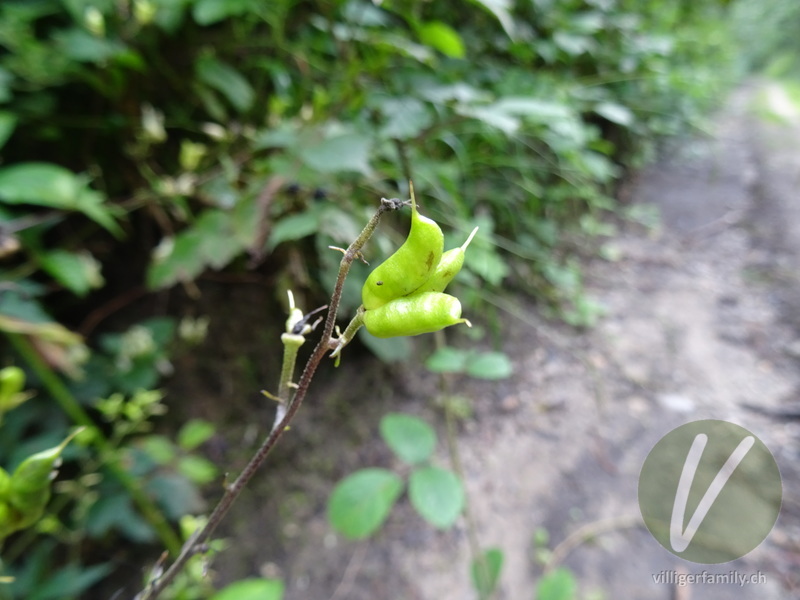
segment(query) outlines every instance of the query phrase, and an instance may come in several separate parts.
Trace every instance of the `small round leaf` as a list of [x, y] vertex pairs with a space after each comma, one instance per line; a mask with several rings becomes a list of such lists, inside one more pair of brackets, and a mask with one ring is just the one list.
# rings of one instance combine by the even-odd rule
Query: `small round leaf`
[[537, 585], [537, 600], [572, 600], [576, 597], [577, 587], [575, 578], [571, 571], [565, 568], [559, 568], [544, 576]]
[[412, 505], [423, 518], [436, 527], [444, 529], [453, 525], [465, 506], [465, 496], [461, 482], [457, 476], [451, 471], [436, 467], [427, 467], [413, 471], [409, 480], [409, 495]]
[[494, 380], [507, 378], [512, 374], [513, 370], [512, 364], [506, 354], [499, 352], [486, 352], [470, 357], [467, 363], [466, 370], [467, 374], [475, 378]]
[[383, 417], [380, 424], [380, 432], [385, 442], [400, 459], [410, 464], [417, 464], [430, 458], [435, 448], [437, 439], [435, 432], [429, 424], [419, 418], [404, 414], [396, 413], [390, 413]]
[[425, 362], [426, 368], [432, 372], [437, 373], [450, 373], [463, 372], [466, 366], [469, 353], [463, 350], [446, 346], [436, 350]]
[[377, 468], [367, 468], [355, 472], [338, 483], [329, 499], [328, 510], [329, 521], [338, 532], [350, 539], [365, 539], [380, 528], [403, 489], [403, 481], [399, 476], [388, 470]]
[[437, 50], [450, 57], [455, 58], [464, 58], [465, 54], [465, 49], [463, 41], [458, 33], [450, 26], [440, 21], [431, 21], [421, 25], [418, 29], [419, 36], [422, 43]]
[[200, 419], [192, 419], [183, 425], [178, 434], [178, 443], [181, 448], [187, 451], [193, 450], [211, 438], [215, 432], [215, 426], [210, 422]]
[[217, 478], [219, 472], [216, 466], [210, 461], [200, 456], [192, 455], [182, 456], [177, 465], [177, 470], [191, 481], [199, 485], [207, 484]]
[[492, 595], [497, 588], [503, 564], [504, 556], [502, 550], [495, 548], [491, 548], [480, 554], [482, 555], [472, 562], [471, 569], [471, 574], [473, 585], [481, 598], [488, 597]]
[[262, 579], [244, 579], [233, 583], [213, 595], [210, 600], [282, 600], [284, 592], [284, 583], [278, 580]]

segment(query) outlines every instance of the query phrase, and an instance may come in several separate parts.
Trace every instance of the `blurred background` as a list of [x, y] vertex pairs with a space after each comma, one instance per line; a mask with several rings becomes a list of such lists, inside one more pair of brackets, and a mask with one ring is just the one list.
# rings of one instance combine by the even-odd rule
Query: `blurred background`
[[[796, 114], [800, 93], [800, 4], [793, 0], [487, 0], [430, 2], [413, 0], [1, 0], [0, 16], [0, 367], [22, 368], [24, 384], [7, 371], [0, 393], [0, 465], [10, 473], [31, 454], [57, 445], [79, 424], [88, 428], [66, 448], [52, 497], [34, 523], [3, 533], [0, 599], [132, 598], [165, 548], [173, 552], [220, 495], [224, 474], [237, 472], [271, 425], [274, 405], [258, 392], [277, 387], [289, 291], [306, 312], [327, 303], [341, 256], [328, 246], [347, 247], [384, 197], [407, 197], [411, 179], [423, 214], [442, 224], [446, 249], [459, 245], [476, 225], [481, 227], [453, 289], [476, 327], [444, 336], [382, 340], [360, 334], [338, 371], [324, 364], [299, 438], [274, 455], [281, 475], [231, 514], [222, 545], [239, 549], [231, 563], [197, 560], [165, 598], [207, 598], [229, 583], [258, 577], [260, 598], [279, 598], [286, 580], [286, 598], [333, 597], [308, 593], [291, 565], [305, 516], [323, 514], [335, 482], [358, 468], [394, 460], [375, 436], [397, 395], [417, 397], [420, 388], [403, 384], [405, 373], [424, 373], [421, 388], [443, 398], [434, 373], [455, 372], [476, 378], [483, 394], [509, 385], [514, 355], [504, 345], [515, 309], [580, 332], [594, 327], [604, 310], [586, 290], [587, 260], [615, 258], [607, 242], [624, 226], [655, 227], [659, 215], [631, 200], [631, 182], [677, 140], [707, 134], [709, 119], [743, 81], [772, 81], [771, 110]], [[406, 236], [408, 215], [387, 216], [365, 252], [373, 266], [393, 252]], [[463, 396], [451, 395], [422, 416], [438, 425], [441, 447], [453, 419], [468, 430], [474, 407]], [[343, 327], [360, 303], [360, 287], [370, 267], [355, 264], [339, 310]], [[539, 599], [572, 598], [569, 575]], [[478, 577], [474, 597], [493, 598], [495, 585]], [[265, 538], [245, 539], [257, 512]], [[372, 598], [413, 598], [417, 595], [372, 591]], [[511, 590], [509, 598], [533, 597], [533, 591]]]

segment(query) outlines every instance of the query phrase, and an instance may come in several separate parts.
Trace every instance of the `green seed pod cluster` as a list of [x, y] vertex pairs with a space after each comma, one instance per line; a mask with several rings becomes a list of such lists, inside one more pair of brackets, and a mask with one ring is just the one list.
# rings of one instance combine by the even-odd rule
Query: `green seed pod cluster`
[[462, 267], [466, 249], [476, 232], [477, 227], [462, 246], [443, 253], [443, 236], [439, 227], [435, 222], [419, 215], [412, 187], [412, 225], [406, 242], [391, 256], [371, 273], [362, 289], [363, 323], [369, 333], [382, 338], [416, 335], [433, 332], [458, 323], [470, 323], [461, 317], [461, 305], [458, 299], [442, 292]]

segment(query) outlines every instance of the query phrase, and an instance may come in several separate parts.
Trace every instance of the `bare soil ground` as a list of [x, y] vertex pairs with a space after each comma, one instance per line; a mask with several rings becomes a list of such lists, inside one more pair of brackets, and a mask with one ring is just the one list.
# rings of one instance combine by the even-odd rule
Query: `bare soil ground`
[[[491, 383], [459, 378], [452, 391], [473, 398], [474, 416], [461, 424], [458, 441], [464, 464], [470, 511], [481, 546], [502, 548], [505, 558], [499, 600], [533, 599], [543, 565], [536, 560], [535, 531], [546, 527], [560, 563], [576, 572], [582, 599], [800, 599], [800, 201], [800, 123], [769, 123], [754, 117], [749, 109], [759, 84], [738, 90], [717, 116], [710, 134], [680, 143], [663, 161], [639, 175], [629, 188], [633, 204], [656, 207], [663, 217], [657, 229], [625, 223], [610, 243], [615, 261], [595, 259], [588, 264], [589, 293], [606, 307], [606, 315], [593, 330], [581, 332], [543, 319], [527, 299], [519, 298], [508, 307], [504, 351], [514, 359], [514, 378]], [[260, 574], [284, 577], [288, 600], [466, 600], [474, 597], [468, 574], [470, 555], [465, 518], [447, 533], [429, 527], [403, 502], [376, 539], [357, 543], [343, 541], [326, 525], [325, 502], [334, 482], [361, 466], [397, 466], [377, 436], [378, 419], [389, 410], [410, 412], [441, 423], [441, 415], [428, 399], [438, 395], [437, 379], [419, 369], [412, 373], [365, 366], [354, 356], [336, 378], [315, 382], [313, 398], [258, 483], [244, 495], [219, 533], [233, 543], [214, 563], [222, 581]], [[680, 560], [659, 546], [642, 524], [637, 501], [638, 474], [649, 450], [664, 434], [683, 423], [707, 417], [737, 422], [758, 435], [774, 453], [782, 472], [785, 498], [777, 525], [765, 543], [735, 563], [706, 567]], [[767, 582], [740, 587], [720, 584], [679, 588], [654, 582], [653, 575], [663, 571], [764, 573]], [[246, 418], [269, 425], [268, 407], [254, 402]], [[202, 395], [203, 377], [195, 384], [175, 382], [176, 393]], [[239, 427], [227, 445], [249, 443], [249, 429]], [[444, 442], [437, 461], [447, 463]]]

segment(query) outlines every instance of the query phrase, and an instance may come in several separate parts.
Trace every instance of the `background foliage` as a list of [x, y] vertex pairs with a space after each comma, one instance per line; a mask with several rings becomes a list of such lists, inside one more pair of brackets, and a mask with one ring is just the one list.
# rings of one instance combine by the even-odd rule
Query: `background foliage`
[[[15, 345], [3, 348], [2, 363], [24, 366], [37, 395], [4, 416], [0, 462], [8, 470], [32, 452], [57, 444], [74, 424], [91, 425], [91, 436], [65, 452], [66, 461], [48, 515], [33, 529], [10, 537], [3, 549], [3, 569], [17, 578], [13, 586], [0, 586], [0, 596], [51, 598], [55, 592], [78, 596], [131, 556], [110, 554], [109, 548], [160, 548], [176, 544], [175, 524], [182, 515], [200, 510], [200, 488], [216, 478], [219, 470], [196, 451], [214, 431], [209, 423], [187, 423], [173, 438], [152, 432], [152, 421], [163, 411], [158, 381], [170, 372], [170, 358], [203, 338], [207, 322], [162, 316], [103, 332], [104, 319], [129, 300], [181, 285], [190, 296], [198, 294], [197, 280], [213, 272], [261, 274], [282, 300], [288, 287], [317, 300], [330, 289], [339, 257], [326, 247], [348, 245], [380, 196], [403, 196], [412, 177], [425, 213], [446, 225], [451, 248], [477, 224], [481, 232], [470, 248], [459, 295], [477, 305], [503, 288], [534, 294], [575, 325], [590, 325], [598, 310], [584, 295], [575, 255], [588, 237], [610, 233], [603, 215], [618, 208], [611, 196], [625, 169], [651, 158], [659, 137], [683, 132], [711, 106], [732, 75], [727, 1], [665, 2], [658, 0], [479, 0], [455, 2], [247, 0], [4, 0], [0, 8], [0, 328]], [[469, 355], [439, 355], [439, 370], [472, 369]], [[352, 272], [344, 308], [355, 309], [365, 269]], [[390, 252], [403, 234], [371, 243], [371, 262]], [[402, 356], [405, 346], [373, 346], [383, 358]], [[144, 482], [140, 498], [125, 481], [125, 472]]]
[[745, 50], [740, 57], [750, 69], [764, 70], [775, 76], [789, 76], [797, 79], [800, 75], [800, 42], [793, 33], [800, 24], [800, 5], [790, 0], [767, 0], [766, 2], [756, 3], [739, 2], [734, 7], [733, 14], [736, 33]]

